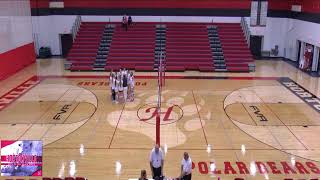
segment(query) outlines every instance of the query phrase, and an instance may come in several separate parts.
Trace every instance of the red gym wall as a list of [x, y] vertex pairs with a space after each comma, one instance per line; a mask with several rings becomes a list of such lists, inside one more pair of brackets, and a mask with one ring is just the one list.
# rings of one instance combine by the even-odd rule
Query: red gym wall
[[251, 0], [120, 0], [108, 0], [104, 1], [98, 0], [64, 0], [65, 7], [81, 7], [104, 8], [203, 8], [222, 9], [226, 8], [227, 9], [231, 9], [235, 8], [242, 9], [246, 9], [250, 8]]
[[34, 50], [34, 44], [30, 43], [8, 51], [1, 54], [0, 55], [0, 80], [4, 79], [22, 69], [28, 65], [34, 63], [36, 58]]
[[298, 4], [302, 5], [302, 10], [303, 12], [316, 13], [320, 13], [320, 0], [300, 0], [300, 2], [298, 1], [297, 3], [293, 2], [292, 4]]
[[311, 13], [320, 13], [320, 0], [281, 0], [268, 0], [269, 4], [269, 9], [274, 10], [282, 10], [291, 11], [291, 6], [294, 5], [301, 5], [302, 7], [302, 12]]
[[[65, 8], [197, 8], [228, 9], [250, 9], [251, 0], [31, 0], [31, 8], [49, 8], [49, 1], [63, 1]], [[320, 13], [320, 0], [269, 0], [269, 9], [274, 10], [291, 10], [291, 5], [295, 4], [298, 5], [302, 5], [302, 11], [312, 13]]]
[[30, 0], [30, 4], [31, 8], [49, 8], [49, 0]]
[[36, 61], [33, 41], [32, 34], [32, 26], [31, 19], [30, 4], [29, 0], [11, 0], [9, 1], [0, 1], [0, 6], [9, 11], [4, 11], [4, 13], [8, 12], [8, 14], [4, 14], [2, 17], [1, 31], [0, 36], [0, 80], [4, 79], [18, 71], [22, 69], [26, 66]]
[[[58, 1], [63, 1], [65, 8], [202, 8], [223, 9], [223, 8], [230, 9], [234, 8], [241, 9], [249, 9], [250, 7], [251, 0], [58, 0]], [[57, 0], [31, 0], [31, 8], [49, 8], [49, 2], [53, 1], [57, 1]]]

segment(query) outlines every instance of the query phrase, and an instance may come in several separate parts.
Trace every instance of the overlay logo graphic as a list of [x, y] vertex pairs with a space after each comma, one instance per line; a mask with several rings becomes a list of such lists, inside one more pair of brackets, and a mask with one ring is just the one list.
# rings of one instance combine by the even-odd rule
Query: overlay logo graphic
[[27, 141], [29, 140], [21, 141], [9, 141], [1, 140], [1, 176], [42, 176], [42, 141]]

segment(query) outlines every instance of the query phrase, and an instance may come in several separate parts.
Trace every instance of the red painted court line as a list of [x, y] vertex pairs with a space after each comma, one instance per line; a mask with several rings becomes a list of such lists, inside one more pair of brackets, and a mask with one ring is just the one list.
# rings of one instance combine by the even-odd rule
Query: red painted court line
[[12, 90], [18, 89], [18, 88], [26, 85], [24, 84], [31, 80], [38, 80], [37, 76], [32, 76], [32, 77], [28, 79], [14, 88], [10, 90], [10, 91], [1, 96], [0, 99], [4, 97], [12, 92], [14, 91]]
[[207, 147], [208, 145], [208, 143], [205, 131], [202, 123], [200, 114], [196, 100], [194, 94], [193, 90], [192, 92], [193, 98], [195, 103], [198, 114], [200, 121], [200, 122], [204, 136], [206, 143]]
[[112, 143], [116, 132], [118, 128], [119, 123], [121, 119], [122, 115], [123, 112], [126, 104], [124, 104], [119, 117], [118, 121], [113, 134], [109, 145], [108, 148], [109, 150], [110, 148]]
[[[165, 78], [168, 79], [210, 79], [217, 79], [236, 80], [277, 80], [282, 77], [248, 77], [244, 76], [240, 77], [219, 76], [188, 76], [178, 75], [174, 76], [166, 75]], [[81, 78], [95, 78], [99, 79], [104, 78], [106, 79], [110, 77], [107, 75], [100, 75], [102, 76], [94, 75], [68, 75], [66, 76], [40, 76], [39, 78], [43, 79], [48, 78], [68, 78], [72, 79], [72, 78], [76, 79]], [[158, 79], [158, 76], [141, 76], [137, 75], [139, 76], [133, 76], [137, 79]]]
[[280, 78], [278, 77], [228, 77], [229, 80], [277, 80]]
[[[42, 81], [37, 77], [39, 76], [32, 76], [32, 77], [20, 84], [6, 93], [0, 97], [0, 101], [2, 99], [8, 99], [12, 100], [8, 103], [0, 103], [0, 111], [4, 109], [14, 102], [23, 95], [29, 91], [33, 88]], [[30, 81], [33, 81], [37, 83], [33, 84], [27, 84], [29, 85], [25, 84]], [[7, 97], [5, 96], [9, 96], [12, 95], [16, 97]], [[23, 93], [18, 93], [16, 92], [21, 92], [24, 91]], [[31, 88], [28, 88], [29, 87]], [[26, 89], [27, 88], [29, 89]]]
[[[89, 75], [74, 75], [76, 76], [70, 75], [72, 76], [43, 76], [39, 77], [42, 79], [49, 78], [68, 78], [73, 79], [86, 78], [103, 79], [107, 79], [110, 77], [108, 76], [103, 76], [91, 75], [93, 76]], [[133, 76], [137, 79], [158, 79], [158, 76]], [[166, 76], [166, 78], [173, 79], [182, 79], [186, 76]]]

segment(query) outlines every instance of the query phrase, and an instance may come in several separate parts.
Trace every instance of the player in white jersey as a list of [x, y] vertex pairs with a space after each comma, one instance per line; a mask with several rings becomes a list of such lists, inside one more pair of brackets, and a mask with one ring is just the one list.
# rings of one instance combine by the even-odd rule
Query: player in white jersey
[[128, 91], [128, 80], [127, 71], [124, 71], [124, 73], [122, 77], [123, 92], [124, 98], [125, 103], [127, 101]]
[[119, 92], [120, 82], [120, 78], [117, 78], [119, 77], [118, 74], [116, 79], [115, 82], [115, 87], [116, 99], [116, 103], [120, 102], [119, 101]]
[[115, 91], [114, 93], [113, 83], [114, 77], [113, 72], [110, 73], [109, 81], [109, 85], [111, 93], [111, 98], [114, 103], [115, 100], [115, 93], [114, 95]]
[[135, 82], [133, 72], [128, 73], [130, 74], [129, 77], [130, 77], [129, 80], [130, 94], [130, 100], [133, 101], [134, 99], [134, 90]]
[[119, 99], [119, 103], [121, 101], [122, 103], [123, 97], [123, 81], [122, 76], [120, 76], [121, 78], [120, 77], [119, 90], [119, 97], [118, 95]]

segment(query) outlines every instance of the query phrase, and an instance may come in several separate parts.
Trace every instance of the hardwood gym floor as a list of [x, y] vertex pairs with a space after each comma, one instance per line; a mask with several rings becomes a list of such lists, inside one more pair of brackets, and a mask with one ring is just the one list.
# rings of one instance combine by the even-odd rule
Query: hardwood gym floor
[[[317, 136], [320, 129], [320, 119], [318, 107], [320, 92], [320, 80], [306, 74], [282, 61], [257, 61], [256, 73], [201, 73], [197, 72], [167, 73], [166, 84], [162, 92], [161, 145], [165, 153], [164, 174], [169, 177], [178, 177], [180, 169], [180, 164], [184, 151], [189, 152], [194, 164], [193, 179], [198, 180], [214, 179], [229, 180], [237, 178], [282, 180], [286, 178], [299, 179], [310, 179], [320, 177], [320, 144]], [[41, 60], [0, 83], [0, 120], [0, 139], [16, 140], [40, 139], [44, 142], [43, 155], [43, 177], [85, 177], [91, 180], [112, 179], [126, 180], [138, 177], [141, 169], [146, 169], [149, 177], [151, 173], [148, 162], [149, 153], [155, 142], [155, 120], [153, 112], [157, 99], [157, 84], [156, 73], [135, 73], [136, 79], [135, 101], [124, 104], [113, 104], [110, 100], [110, 93], [106, 73], [82, 72], [67, 72], [63, 70], [63, 62], [57, 58], [49, 60]], [[61, 108], [67, 112], [61, 114]]]

